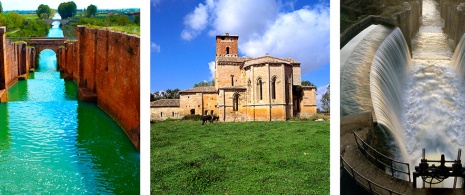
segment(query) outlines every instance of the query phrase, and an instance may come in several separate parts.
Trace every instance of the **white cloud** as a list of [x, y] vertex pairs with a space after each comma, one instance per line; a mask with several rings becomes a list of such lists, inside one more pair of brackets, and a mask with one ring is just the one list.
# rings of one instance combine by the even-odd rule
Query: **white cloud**
[[258, 0], [254, 1], [242, 0], [206, 0], [204, 4], [199, 4], [194, 11], [190, 13], [186, 16], [184, 21], [185, 27], [180, 36], [185, 40], [191, 40], [205, 31], [211, 36], [227, 33], [234, 35], [239, 35], [239, 49], [241, 54], [252, 57], [256, 57], [263, 56], [267, 53], [275, 57], [288, 58], [292, 58], [300, 62], [302, 74], [305, 74], [322, 66], [329, 63], [329, 7], [326, 3], [321, 3], [312, 7], [307, 6], [294, 11], [294, 2], [283, 3], [278, 0]]
[[210, 79], [209, 79], [210, 81], [214, 79], [215, 73], [215, 68], [216, 70], [215, 65], [215, 61], [212, 61], [208, 63], [209, 68], [211, 75], [210, 74]]
[[181, 35], [182, 39], [187, 40], [189, 41], [197, 36], [206, 28], [208, 19], [208, 13], [207, 6], [201, 3], [195, 8], [195, 10], [186, 16], [185, 15], [184, 22], [185, 28], [182, 32]]
[[262, 56], [267, 53], [277, 57], [290, 57], [300, 62], [302, 74], [305, 74], [312, 70], [316, 69], [325, 64], [329, 64], [329, 8], [317, 7], [311, 9], [307, 7], [288, 13], [280, 14], [276, 21], [272, 24], [262, 36], [256, 38], [252, 38], [248, 41], [239, 45], [239, 49], [248, 56], [255, 57]]
[[161, 52], [161, 50], [160, 46], [155, 43], [151, 42], [151, 51], [157, 53]]
[[157, 7], [158, 4], [160, 4], [161, 0], [151, 0], [151, 2], [153, 7]]

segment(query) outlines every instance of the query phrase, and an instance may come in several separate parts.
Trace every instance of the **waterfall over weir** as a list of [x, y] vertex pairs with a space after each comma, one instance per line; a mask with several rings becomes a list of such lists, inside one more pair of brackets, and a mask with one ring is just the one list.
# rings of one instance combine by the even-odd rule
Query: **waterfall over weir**
[[[375, 130], [388, 133], [392, 139], [387, 141], [386, 145], [391, 146], [389, 150], [395, 159], [409, 163], [411, 173], [420, 162], [422, 149], [426, 148], [426, 158], [430, 160], [439, 160], [441, 154], [445, 154], [446, 161], [456, 159], [458, 149], [465, 150], [465, 41], [463, 36], [453, 55], [447, 36], [442, 32], [442, 21], [436, 8], [435, 2], [431, 0], [424, 0], [423, 5], [423, 11], [422, 24], [419, 31], [413, 40], [412, 58], [401, 32], [398, 28], [392, 30], [388, 27], [373, 25], [361, 33], [341, 50], [341, 116], [373, 111], [375, 120], [379, 124]], [[450, 179], [443, 183], [441, 187], [452, 187]]]
[[343, 116], [365, 112], [374, 112], [374, 119], [378, 124], [377, 128], [388, 131], [393, 139], [393, 143], [387, 143], [388, 146], [394, 144], [398, 147], [391, 147], [397, 159], [404, 159], [408, 156], [404, 146], [404, 140], [402, 124], [402, 102], [405, 92], [404, 84], [406, 80], [407, 74], [411, 68], [410, 52], [401, 31], [397, 28], [393, 28], [380, 25], [372, 25], [358, 35], [362, 37], [356, 37], [341, 50], [341, 113]]

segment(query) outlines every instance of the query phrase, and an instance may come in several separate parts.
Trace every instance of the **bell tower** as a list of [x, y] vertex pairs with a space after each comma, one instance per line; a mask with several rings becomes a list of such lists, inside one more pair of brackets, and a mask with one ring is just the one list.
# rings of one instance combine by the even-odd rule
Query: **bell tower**
[[227, 33], [223, 35], [217, 35], [216, 38], [216, 56], [231, 56], [237, 57], [238, 55], [238, 40], [239, 36], [231, 35], [228, 34], [230, 33]]

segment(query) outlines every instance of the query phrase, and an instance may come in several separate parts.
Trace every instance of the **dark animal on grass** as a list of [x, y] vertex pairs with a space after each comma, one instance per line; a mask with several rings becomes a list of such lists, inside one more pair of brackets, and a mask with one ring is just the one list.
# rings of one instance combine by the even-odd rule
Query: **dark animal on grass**
[[219, 117], [220, 116], [212, 116], [211, 123], [212, 123], [216, 120], [218, 123]]
[[202, 119], [202, 125], [203, 125], [208, 121], [210, 121], [210, 124], [212, 122], [212, 118], [214, 118], [210, 115], [205, 115], [207, 116], [203, 116]]

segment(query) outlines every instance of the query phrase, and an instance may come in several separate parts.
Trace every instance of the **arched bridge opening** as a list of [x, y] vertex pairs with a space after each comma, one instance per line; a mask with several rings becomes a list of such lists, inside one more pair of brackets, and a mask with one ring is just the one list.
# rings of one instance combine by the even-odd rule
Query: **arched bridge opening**
[[63, 38], [31, 38], [27, 40], [26, 40], [29, 46], [30, 46], [34, 47], [37, 53], [39, 53], [46, 49], [48, 49], [52, 50], [56, 53], [58, 53], [59, 48], [65, 44], [63, 43], [67, 40]]

